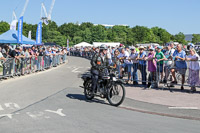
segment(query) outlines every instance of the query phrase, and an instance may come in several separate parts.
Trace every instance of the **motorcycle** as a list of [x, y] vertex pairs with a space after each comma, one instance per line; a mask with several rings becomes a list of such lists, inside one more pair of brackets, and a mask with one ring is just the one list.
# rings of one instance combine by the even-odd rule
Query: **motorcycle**
[[83, 79], [84, 83], [83, 82], [84, 93], [87, 100], [92, 100], [95, 96], [103, 98], [106, 98], [110, 104], [110, 105], [115, 106], [119, 106], [124, 101], [125, 97], [125, 88], [123, 84], [124, 84], [122, 80], [116, 78], [116, 71], [112, 68], [107, 69], [109, 68], [104, 67], [101, 71], [101, 74], [100, 74], [96, 89], [95, 90], [94, 95], [92, 92], [92, 75], [90, 72], [85, 74], [83, 74], [81, 78]]

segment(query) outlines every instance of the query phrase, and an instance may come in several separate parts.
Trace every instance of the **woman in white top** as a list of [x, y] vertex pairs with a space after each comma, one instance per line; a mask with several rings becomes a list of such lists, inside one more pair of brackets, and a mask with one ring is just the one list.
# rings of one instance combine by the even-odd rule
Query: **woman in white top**
[[200, 59], [198, 54], [196, 52], [194, 48], [193, 48], [191, 49], [190, 50], [190, 55], [185, 58], [187, 59], [185, 60], [190, 61], [189, 64], [189, 77], [188, 84], [190, 84], [191, 88], [191, 92], [195, 92], [196, 91], [196, 87], [194, 87], [200, 85], [199, 74], [200, 64], [199, 59]]

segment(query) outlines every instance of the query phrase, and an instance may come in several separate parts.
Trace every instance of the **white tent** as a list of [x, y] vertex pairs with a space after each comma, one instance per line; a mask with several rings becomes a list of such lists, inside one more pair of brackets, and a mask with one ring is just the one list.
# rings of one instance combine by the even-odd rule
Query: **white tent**
[[76, 47], [91, 47], [94, 46], [86, 42], [82, 42], [73, 46]]
[[102, 44], [106, 44], [104, 45], [114, 47], [121, 45], [120, 44], [118, 41], [117, 43], [113, 42], [109, 43], [105, 42], [107, 43], [103, 42], [93, 42], [94, 47], [98, 47], [102, 45]]

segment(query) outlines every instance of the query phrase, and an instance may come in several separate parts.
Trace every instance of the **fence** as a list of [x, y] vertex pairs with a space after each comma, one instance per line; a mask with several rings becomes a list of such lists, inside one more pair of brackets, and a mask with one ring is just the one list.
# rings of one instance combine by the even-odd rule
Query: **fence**
[[61, 64], [66, 62], [67, 56], [66, 54], [59, 55], [58, 53], [58, 55], [40, 56], [35, 57], [21, 58], [7, 58], [6, 61], [1, 61], [2, 66], [0, 68], [3, 70], [1, 71], [0, 72], [0, 79], [6, 78], [9, 77], [19, 76], [36, 72], [46, 70], [44, 69], [48, 69], [52, 67], [56, 67]]
[[[178, 62], [182, 62], [184, 61], [180, 61], [164, 60], [162, 64], [159, 62], [155, 62], [155, 69], [152, 71], [148, 71], [148, 61], [146, 60], [141, 60], [137, 63], [133, 63], [132, 65], [120, 64], [119, 64], [117, 69], [120, 79], [120, 67], [124, 69], [124, 72], [127, 73], [122, 75], [126, 76], [130, 74], [128, 72], [130, 68], [131, 70], [131, 79], [135, 85], [136, 84], [139, 82], [143, 82], [141, 83], [145, 85], [147, 84], [148, 87], [157, 88], [158, 88], [160, 84], [161, 84], [165, 85], [162, 87], [167, 87], [169, 88], [175, 86], [173, 85], [184, 86], [189, 86], [200, 87], [200, 82], [199, 77], [200, 73], [199, 69], [195, 71], [192, 70], [195, 66], [196, 68], [195, 63], [191, 63], [196, 61], [185, 61], [187, 66], [186, 69], [183, 69], [177, 68], [175, 63]], [[82, 51], [84, 52], [76, 51], [71, 51], [71, 56], [76, 56], [83, 57], [89, 59], [91, 59], [94, 52], [90, 52]], [[177, 79], [177, 83], [171, 83], [174, 79], [172, 75], [172, 71], [175, 70], [175, 78]], [[183, 73], [185, 75], [184, 84], [182, 82], [182, 78]], [[199, 62], [199, 68], [200, 66], [200, 61], [195, 62], [198, 64]], [[193, 76], [194, 77], [195, 75], [197, 79], [196, 78], [194, 82]]]

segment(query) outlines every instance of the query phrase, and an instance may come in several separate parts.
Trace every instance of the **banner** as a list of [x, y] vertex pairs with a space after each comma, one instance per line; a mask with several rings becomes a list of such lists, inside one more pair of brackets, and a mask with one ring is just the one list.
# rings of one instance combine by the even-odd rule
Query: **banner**
[[16, 27], [18, 20], [13, 20], [10, 25], [10, 30], [16, 30]]
[[18, 44], [22, 44], [23, 42], [22, 34], [23, 28], [23, 16], [19, 18], [18, 25]]
[[36, 44], [41, 44], [42, 42], [42, 23], [41, 21], [38, 25], [36, 35]]

